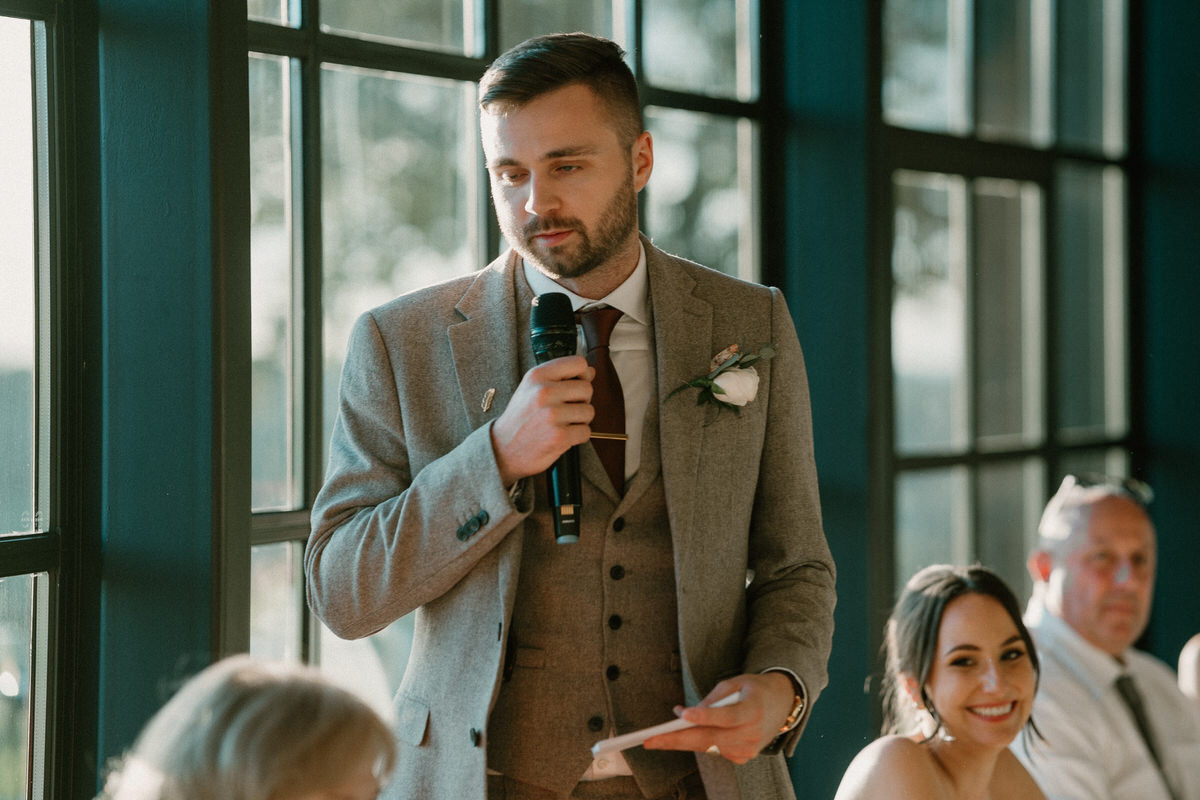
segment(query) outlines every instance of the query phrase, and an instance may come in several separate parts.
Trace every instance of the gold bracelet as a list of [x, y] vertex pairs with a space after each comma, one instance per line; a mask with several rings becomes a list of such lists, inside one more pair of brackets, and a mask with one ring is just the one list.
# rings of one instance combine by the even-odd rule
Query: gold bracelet
[[779, 732], [781, 735], [794, 729], [800, 720], [806, 707], [805, 697], [798, 693], [794, 695], [794, 704]]

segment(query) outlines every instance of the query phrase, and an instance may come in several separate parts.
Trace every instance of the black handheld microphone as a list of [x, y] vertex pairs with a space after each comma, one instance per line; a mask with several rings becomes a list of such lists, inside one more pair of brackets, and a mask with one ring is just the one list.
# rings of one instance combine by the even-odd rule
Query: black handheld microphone
[[[577, 329], [571, 302], [566, 294], [559, 292], [541, 294], [534, 299], [531, 312], [531, 340], [536, 363], [541, 364], [552, 359], [574, 354], [577, 349]], [[572, 446], [558, 458], [547, 473], [549, 496], [553, 514], [556, 540], [559, 544], [576, 543], [579, 537], [581, 504], [581, 484], [578, 446]]]

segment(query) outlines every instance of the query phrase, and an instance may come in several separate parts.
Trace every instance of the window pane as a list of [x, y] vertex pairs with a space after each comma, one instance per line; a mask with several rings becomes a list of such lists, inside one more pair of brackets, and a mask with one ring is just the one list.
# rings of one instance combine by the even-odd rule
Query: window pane
[[646, 0], [643, 4], [643, 25], [644, 45], [642, 49], [646, 79], [654, 86], [715, 96], [751, 100], [757, 95], [756, 54], [752, 52], [752, 44], [758, 37], [750, 33], [751, 3], [747, 0]]
[[993, 179], [974, 183], [974, 220], [976, 359], [978, 442], [982, 447], [1014, 447], [1037, 442], [1042, 434], [1042, 396], [1041, 383], [1042, 321], [1040, 253], [1040, 196], [1036, 185]]
[[480, 187], [473, 84], [327, 66], [322, 73], [323, 194], [324, 420], [322, 443], [328, 443], [336, 408], [339, 378], [350, 329], [359, 314], [404, 292], [481, 268], [477, 211], [486, 198]]
[[38, 315], [35, 210], [33, 90], [30, 22], [0, 17], [0, 144], [0, 254], [0, 356], [0, 440], [5, 456], [0, 461], [0, 535], [31, 532], [44, 528], [45, 520], [38, 519], [36, 491], [38, 423], [36, 385], [38, 342]]
[[1044, 472], [1041, 462], [1035, 458], [1025, 460], [985, 465], [979, 471], [979, 505], [976, 559], [999, 574], [1020, 599], [1027, 598], [1032, 587], [1025, 564], [1027, 555], [1036, 542], [1036, 530], [1044, 502]]
[[34, 638], [33, 613], [34, 575], [0, 578], [0, 798], [26, 798], [30, 749], [32, 677]]
[[1070, 451], [1064, 454], [1060, 460], [1059, 473], [1051, 489], [1055, 491], [1065, 474], [1087, 475], [1108, 475], [1116, 477], [1126, 477], [1130, 475], [1129, 455], [1122, 448], [1105, 448]]
[[472, 0], [336, 0], [320, 0], [320, 20], [322, 30], [359, 37], [428, 47], [435, 49], [470, 55], [477, 54], [478, 46], [476, 28], [479, 21], [476, 17], [477, 3]]
[[1127, 14], [1125, 0], [1059, 0], [1058, 77], [1058, 114], [1059, 136], [1062, 144], [1101, 151], [1114, 158], [1123, 155], [1126, 147], [1124, 99], [1125, 95]]
[[966, 564], [971, 557], [969, 536], [968, 477], [965, 467], [904, 472], [898, 475], [896, 485], [895, 579], [897, 586], [901, 586], [919, 569], [935, 563]]
[[884, 57], [883, 103], [885, 120], [893, 125], [940, 132], [966, 133], [970, 125], [969, 110], [971, 99], [968, 62], [970, 35], [969, 4], [964, 0], [886, 0], [883, 18]]
[[759, 280], [756, 219], [753, 203], [758, 191], [754, 181], [758, 134], [750, 121], [652, 106], [646, 110], [647, 125], [654, 139], [655, 167], [645, 195], [647, 228], [658, 246], [721, 271], [750, 280]]
[[289, 20], [288, 12], [289, 0], [247, 0], [248, 19], [280, 24], [286, 24]]
[[414, 617], [410, 614], [398, 620], [383, 630], [369, 637], [352, 641], [340, 639], [323, 625], [319, 625], [319, 667], [336, 682], [354, 690], [368, 702], [386, 719], [394, 718], [393, 698], [403, 676], [412, 644]]
[[301, 658], [302, 626], [304, 622], [302, 575], [303, 544], [299, 542], [281, 542], [251, 547], [250, 651], [253, 655], [274, 661], [297, 661]]
[[1127, 308], [1124, 227], [1124, 181], [1118, 169], [1064, 162], [1057, 172], [1057, 309], [1060, 328], [1057, 334], [1056, 370], [1060, 432], [1069, 439], [1097, 435], [1121, 436], [1127, 430], [1126, 383]]
[[301, 505], [302, 450], [299, 441], [303, 413], [300, 377], [299, 284], [300, 243], [295, 200], [299, 181], [293, 181], [292, 138], [291, 121], [298, 109], [292, 109], [288, 58], [254, 55], [249, 62], [251, 201], [252, 507], [255, 511], [300, 509]]
[[892, 359], [894, 374], [895, 432], [897, 450], [903, 453], [958, 450], [967, 446], [968, 381], [966, 315], [967, 291], [965, 261], [965, 183], [960, 177], [900, 171], [894, 177], [895, 216], [893, 254]]
[[1002, 3], [976, 2], [977, 53], [975, 59], [978, 86], [977, 129], [982, 138], [1011, 140], [1040, 145], [1049, 144], [1051, 138], [1049, 117], [1050, 95], [1048, 84], [1050, 72], [1051, 34], [1049, 0], [1010, 0]]
[[[500, 44], [502, 49], [507, 49], [531, 37], [549, 33], [571, 31], [583, 31], [623, 42], [624, 25], [619, 26], [614, 30], [614, 12], [612, 0], [573, 0], [569, 3], [558, 0], [500, 0]], [[616, 12], [622, 12], [625, 7], [624, 2], [618, 2]]]

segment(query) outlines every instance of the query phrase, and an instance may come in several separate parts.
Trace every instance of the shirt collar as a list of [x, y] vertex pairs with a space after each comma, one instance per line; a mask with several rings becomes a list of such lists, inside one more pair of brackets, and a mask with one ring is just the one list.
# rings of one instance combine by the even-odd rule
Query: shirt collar
[[606, 305], [619, 309], [626, 316], [643, 325], [650, 325], [648, 286], [648, 268], [644, 246], [639, 240], [639, 260], [633, 272], [625, 281], [604, 297], [596, 300], [581, 297], [557, 283], [526, 261], [522, 261], [525, 277], [535, 295], [551, 292], [562, 292], [570, 298], [573, 310], [591, 306]]
[[1112, 684], [1127, 669], [1116, 658], [1087, 641], [1065, 621], [1045, 608], [1044, 601], [1034, 598], [1026, 608], [1025, 621], [1029, 629], [1036, 632], [1036, 642], [1040, 653], [1044, 651], [1052, 651], [1075, 662], [1088, 676], [1094, 684], [1094, 690], [1099, 693]]

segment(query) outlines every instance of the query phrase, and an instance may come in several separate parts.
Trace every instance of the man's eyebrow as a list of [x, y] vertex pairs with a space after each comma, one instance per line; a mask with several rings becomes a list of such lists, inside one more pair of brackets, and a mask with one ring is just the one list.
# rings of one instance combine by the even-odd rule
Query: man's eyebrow
[[[555, 149], [547, 152], [540, 156], [539, 161], [548, 161], [565, 158], [569, 158], [593, 155], [598, 152], [598, 148], [588, 145], [578, 145]], [[493, 169], [511, 166], [519, 166], [520, 162], [509, 156], [500, 156], [488, 164], [489, 169]]]
[[593, 154], [597, 152], [597, 148], [589, 145], [578, 145], [574, 146], [561, 148], [547, 152], [542, 158], [545, 160], [551, 160], [561, 158], [575, 157]]

